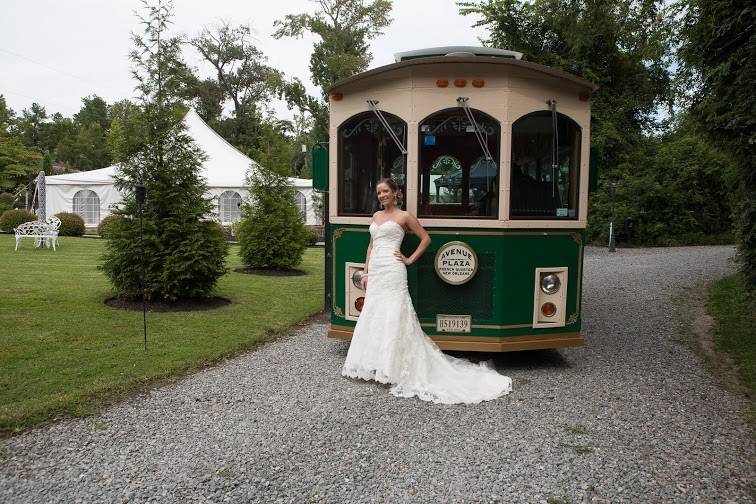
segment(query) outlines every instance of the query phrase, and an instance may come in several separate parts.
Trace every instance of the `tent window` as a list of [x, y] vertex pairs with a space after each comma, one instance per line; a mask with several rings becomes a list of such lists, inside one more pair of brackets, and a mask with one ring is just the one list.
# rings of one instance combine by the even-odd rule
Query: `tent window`
[[231, 223], [240, 220], [241, 216], [241, 212], [240, 208], [242, 199], [240, 194], [234, 191], [224, 191], [219, 198], [219, 212], [222, 223]]
[[99, 224], [100, 220], [100, 200], [97, 194], [90, 190], [81, 190], [76, 192], [73, 198], [73, 212], [81, 216], [84, 221], [86, 226], [95, 226]]
[[[571, 118], [557, 113], [555, 118], [549, 110], [532, 113], [517, 120], [512, 127], [511, 196], [510, 218], [515, 219], [548, 219], [571, 220], [577, 219], [578, 188], [580, 159], [581, 133], [580, 127]], [[556, 130], [554, 123], [556, 117]]]
[[[419, 123], [419, 185], [420, 189], [418, 215], [424, 217], [451, 216], [465, 218], [498, 218], [499, 165], [500, 153], [500, 123], [480, 110], [469, 109], [479, 131], [462, 106], [437, 112]], [[482, 145], [486, 146], [491, 158], [487, 157]]]
[[379, 208], [375, 190], [378, 180], [387, 177], [392, 177], [406, 194], [406, 172], [405, 157], [393, 138], [394, 134], [406, 149], [407, 127], [405, 122], [396, 116], [383, 111], [382, 114], [393, 133], [390, 134], [374, 112], [370, 111], [355, 115], [343, 123], [338, 129], [338, 153], [339, 215], [370, 216]]
[[306, 217], [306, 198], [302, 192], [297, 191], [295, 197], [295, 203], [298, 209], [301, 213], [302, 215]]

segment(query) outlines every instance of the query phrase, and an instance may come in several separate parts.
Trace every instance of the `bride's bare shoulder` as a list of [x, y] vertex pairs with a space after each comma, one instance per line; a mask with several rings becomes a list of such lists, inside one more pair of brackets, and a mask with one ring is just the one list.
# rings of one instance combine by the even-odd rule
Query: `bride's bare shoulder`
[[406, 228], [408, 227], [408, 224], [412, 222], [414, 218], [413, 214], [407, 211], [401, 210], [401, 212], [398, 217], [397, 221], [401, 224]]
[[401, 220], [404, 222], [410, 221], [414, 219], [415, 219], [415, 217], [412, 213], [408, 211], [402, 210], [400, 216]]

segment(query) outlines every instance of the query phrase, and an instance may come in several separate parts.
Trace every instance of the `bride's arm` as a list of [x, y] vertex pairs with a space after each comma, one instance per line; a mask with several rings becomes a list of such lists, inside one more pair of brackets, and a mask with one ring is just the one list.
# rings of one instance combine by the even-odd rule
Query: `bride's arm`
[[411, 256], [405, 257], [399, 252], [397, 252], [399, 258], [407, 265], [413, 264], [415, 262], [420, 258], [431, 243], [431, 239], [428, 233], [419, 222], [417, 218], [411, 214], [408, 214], [406, 224], [407, 228], [413, 232], [420, 239], [420, 243]]

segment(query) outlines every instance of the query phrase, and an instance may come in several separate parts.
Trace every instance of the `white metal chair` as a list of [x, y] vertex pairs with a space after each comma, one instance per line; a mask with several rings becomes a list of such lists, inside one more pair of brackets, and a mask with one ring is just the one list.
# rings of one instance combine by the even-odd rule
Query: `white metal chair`
[[47, 218], [46, 222], [49, 227], [49, 238], [46, 239], [45, 245], [48, 247], [52, 244], [53, 249], [56, 250], [56, 248], [59, 244], [58, 240], [61, 223], [60, 219], [54, 215]]

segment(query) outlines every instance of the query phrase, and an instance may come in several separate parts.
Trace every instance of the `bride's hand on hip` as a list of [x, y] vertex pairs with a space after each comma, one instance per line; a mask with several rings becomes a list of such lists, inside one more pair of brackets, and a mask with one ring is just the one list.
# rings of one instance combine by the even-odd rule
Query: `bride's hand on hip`
[[403, 255], [401, 251], [396, 251], [394, 252], [394, 256], [401, 262], [407, 266], [411, 264], [411, 263], [410, 259]]
[[360, 279], [361, 286], [363, 291], [366, 291], [367, 287], [368, 280], [368, 276], [367, 274], [363, 274], [363, 275]]

